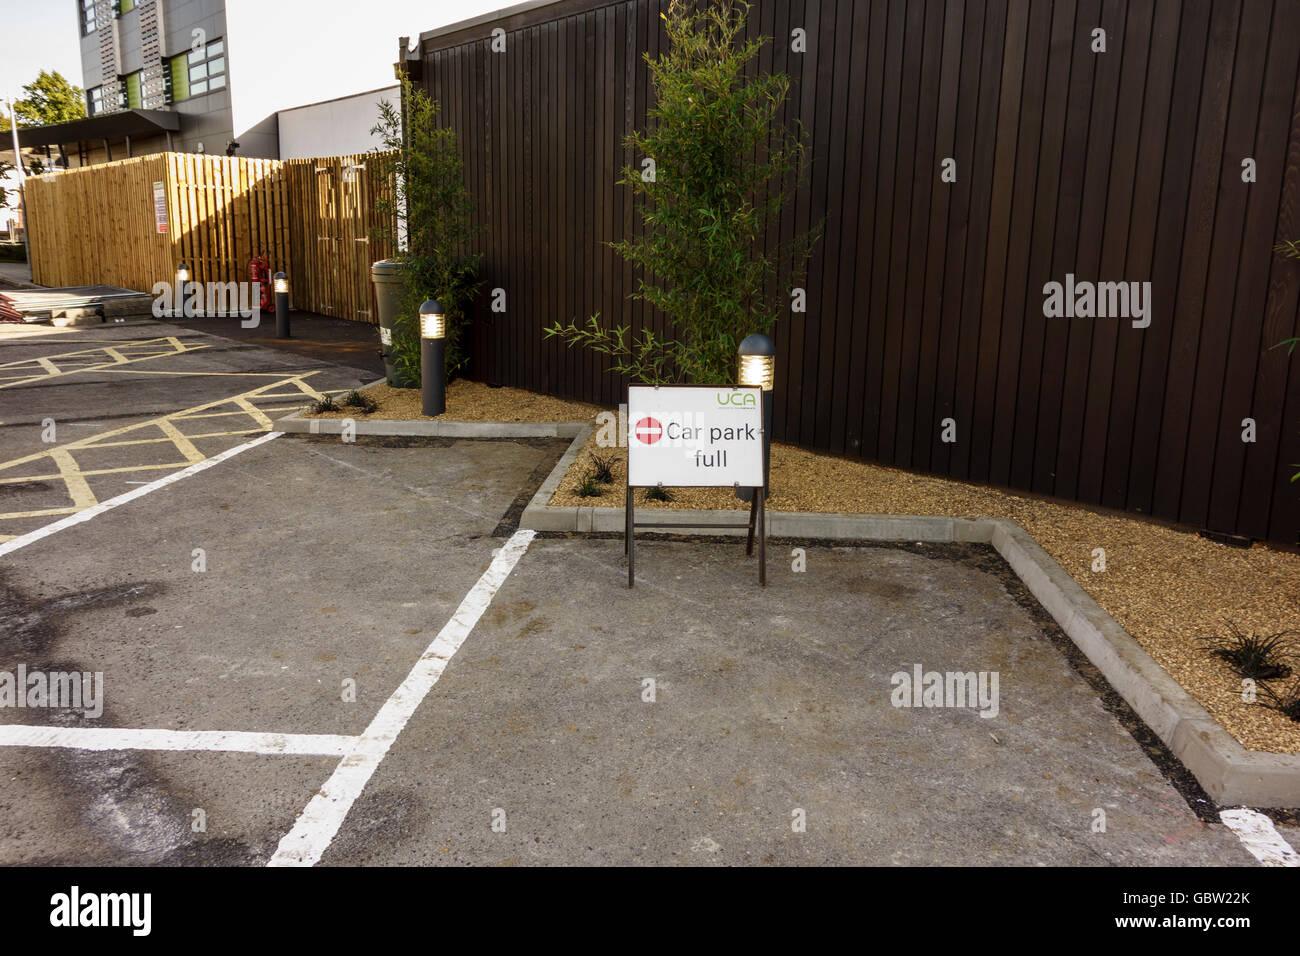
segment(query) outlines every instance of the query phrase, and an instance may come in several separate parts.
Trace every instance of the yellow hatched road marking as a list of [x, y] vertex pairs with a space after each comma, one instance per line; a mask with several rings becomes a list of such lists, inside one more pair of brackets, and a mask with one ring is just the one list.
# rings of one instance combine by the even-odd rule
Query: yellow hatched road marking
[[[64, 359], [96, 352], [104, 350], [100, 348], [87, 348], [74, 351], [47, 356], [40, 359], [22, 359], [6, 363], [0, 363], [0, 369], [32, 364], [33, 362], [48, 361]], [[174, 350], [179, 350], [184, 347], [175, 336], [169, 336], [146, 340], [134, 344], [139, 345], [166, 342], [171, 344]], [[124, 347], [125, 343], [119, 343], [113, 342], [114, 347]], [[109, 340], [96, 340], [107, 343]]]
[[48, 509], [26, 512], [4, 513], [0, 515], [0, 520], [50, 516], [72, 514], [80, 510], [85, 510], [74, 507], [66, 507], [62, 508]]
[[243, 398], [239, 398], [234, 401], [249, 415], [256, 421], [269, 431], [273, 424], [271, 419], [249, 401]]
[[[67, 450], [74, 450], [100, 444], [104, 439], [149, 427], [157, 427], [160, 421], [183, 417], [223, 405], [237, 403], [237, 399], [247, 399], [256, 397], [264, 390], [288, 384], [296, 385], [306, 394], [318, 399], [321, 395], [302, 379], [318, 374], [319, 369], [279, 380], [241, 394], [216, 400], [153, 419], [125, 426], [68, 443], [60, 447]], [[46, 450], [6, 462], [0, 463], [0, 472], [22, 464], [51, 456], [51, 450]]]
[[[190, 462], [174, 462], [160, 464], [127, 466], [116, 468], [103, 469], [81, 470], [80, 474], [84, 476], [96, 476], [148, 470], [179, 469], [189, 466]], [[24, 476], [20, 478], [0, 479], [0, 484], [19, 484], [34, 481], [57, 480], [66, 477], [61, 473]], [[248, 431], [242, 434], [260, 433], [262, 429]]]
[[[207, 345], [185, 345], [174, 337], [150, 341], [167, 342], [173, 346], [170, 350], [154, 351], [140, 355], [125, 356], [120, 347], [107, 347], [96, 349], [89, 349], [31, 360], [26, 360], [0, 365], [0, 369], [15, 370], [23, 366], [30, 367], [34, 364], [43, 369], [43, 373], [8, 379], [0, 385], [0, 389], [36, 382], [43, 382], [55, 377], [90, 371], [116, 371], [121, 366], [162, 357], [178, 355], [211, 347]], [[99, 353], [112, 360], [94, 359], [88, 364], [68, 363], [67, 367], [60, 367], [54, 360], [85, 356], [93, 353]], [[30, 368], [35, 374], [36, 368]]]
[[[206, 456], [195, 447], [187, 436], [182, 433], [172, 422], [164, 419], [158, 422], [158, 426], [172, 441], [175, 446], [187, 459], [190, 464], [203, 460]], [[266, 423], [269, 429], [270, 423], [268, 419]]]
[[81, 472], [78, 465], [69, 452], [63, 449], [51, 451], [51, 458], [58, 467], [77, 511], [92, 506], [98, 502]]
[[[48, 459], [58, 470], [54, 473], [0, 478], [0, 485], [14, 485], [28, 482], [62, 480], [73, 506], [0, 514], [0, 520], [23, 519], [74, 514], [98, 503], [86, 477], [140, 471], [178, 470], [209, 458], [192, 443], [198, 439], [257, 434], [270, 430], [274, 423], [264, 412], [291, 410], [294, 406], [262, 409], [252, 403], [269, 398], [266, 393], [288, 387], [297, 389], [296, 395], [319, 399], [321, 394], [304, 380], [320, 372], [316, 370], [278, 378], [249, 391], [87, 437], [0, 464], [0, 472]], [[82, 470], [73, 454], [126, 446], [170, 444], [187, 460], [178, 462], [156, 463], [101, 469]], [[191, 419], [227, 417], [234, 415], [249, 417], [257, 427], [186, 435], [176, 423]], [[124, 437], [153, 427], [162, 433], [161, 437], [142, 438]], [[236, 406], [228, 411], [213, 410], [228, 405]], [[0, 540], [13, 540], [13, 535], [0, 535]], [[273, 378], [275, 373], [251, 373]]]

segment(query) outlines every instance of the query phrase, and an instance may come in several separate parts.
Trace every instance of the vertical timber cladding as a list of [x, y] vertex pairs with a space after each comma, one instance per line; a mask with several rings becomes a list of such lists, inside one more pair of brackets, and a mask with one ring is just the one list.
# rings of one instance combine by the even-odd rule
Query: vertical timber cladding
[[392, 256], [395, 250], [395, 224], [376, 213], [375, 200], [392, 190], [382, 175], [377, 154], [358, 154], [347, 156], [283, 161], [286, 194], [293, 209], [290, 226], [292, 261], [289, 273], [295, 307], [354, 321], [377, 324], [370, 270], [372, 263]]
[[273, 272], [290, 269], [286, 219], [288, 210], [283, 198], [287, 183], [282, 163], [276, 160], [240, 158], [187, 153], [164, 153], [168, 176], [173, 268], [184, 262], [190, 268], [192, 279], [198, 282], [248, 282], [248, 263], [255, 254], [266, 253]]
[[[29, 216], [34, 282], [48, 287], [107, 284], [149, 292], [155, 283], [173, 276], [172, 235], [157, 233], [153, 183], [168, 183], [168, 156], [159, 154], [30, 178], [26, 182], [26, 200]], [[175, 218], [168, 223], [174, 233]]]
[[[1300, 360], [1268, 347], [1297, 332], [1300, 263], [1275, 256], [1273, 245], [1300, 233], [1300, 0], [1052, 0], [757, 0], [751, 10], [750, 34], [778, 38], [761, 53], [760, 68], [787, 72], [794, 82], [783, 117], [806, 128], [814, 162], [809, 183], [771, 233], [772, 241], [825, 218], [825, 232], [806, 278], [807, 312], [786, 314], [777, 325], [776, 438], [810, 448], [1168, 518], [1198, 526], [1294, 544], [1300, 525], [1300, 493], [1288, 481], [1300, 454]], [[601, 245], [642, 228], [619, 178], [625, 132], [643, 125], [650, 89], [641, 53], [660, 51], [662, 0], [565, 0], [421, 37], [422, 81], [459, 135], [486, 254], [483, 290], [475, 304], [475, 376], [613, 405], [626, 387], [593, 357], [541, 338], [542, 325], [590, 316], [662, 329], [663, 318], [628, 298], [640, 276]], [[1147, 328], [1124, 318], [1044, 317], [1045, 284], [1151, 282]], [[507, 312], [490, 312], [492, 289], [505, 290]], [[791, 50], [793, 30], [805, 31], [807, 52]], [[492, 30], [504, 30], [505, 52], [492, 52]], [[943, 442], [943, 420], [955, 423], [956, 442]], [[1255, 442], [1241, 440], [1247, 418], [1255, 420]]]

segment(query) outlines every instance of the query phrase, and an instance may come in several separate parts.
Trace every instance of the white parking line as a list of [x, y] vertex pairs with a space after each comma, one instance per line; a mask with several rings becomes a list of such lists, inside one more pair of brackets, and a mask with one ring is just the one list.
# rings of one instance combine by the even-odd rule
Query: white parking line
[[535, 531], [519, 530], [496, 553], [492, 562], [392, 696], [387, 701], [326, 782], [308, 804], [290, 832], [283, 837], [267, 866], [311, 866], [317, 863], [331, 843], [352, 806], [415, 711], [439, 679], [450, 659], [464, 642], [533, 539]]
[[97, 504], [28, 533], [14, 538], [0, 545], [0, 558], [57, 532], [92, 519], [105, 512], [202, 471], [250, 449], [281, 436], [281, 432], [272, 432], [230, 449], [152, 482]]
[[1221, 811], [1220, 817], [1224, 824], [1236, 833], [1247, 850], [1264, 866], [1287, 867], [1300, 867], [1300, 854], [1283, 839], [1267, 816], [1248, 808], [1234, 808]]
[[159, 729], [73, 728], [0, 724], [0, 746], [70, 748], [101, 751], [114, 750], [217, 751], [265, 754], [344, 756], [360, 738], [344, 735], [259, 733], [238, 731], [180, 731]]

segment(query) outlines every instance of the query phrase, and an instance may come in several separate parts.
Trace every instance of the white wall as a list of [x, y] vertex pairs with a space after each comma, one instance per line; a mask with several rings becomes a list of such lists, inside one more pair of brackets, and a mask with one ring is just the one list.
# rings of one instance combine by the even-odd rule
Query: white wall
[[227, 0], [226, 12], [232, 112], [235, 138], [279, 111], [385, 87], [394, 83], [393, 64], [398, 60], [398, 37], [411, 36], [508, 6], [509, 0], [386, 0], [366, 3], [344, 0]]
[[393, 87], [279, 112], [279, 159], [311, 158], [362, 153], [382, 146], [380, 139], [369, 132], [379, 119], [379, 103], [384, 99], [398, 107], [400, 98], [400, 87]]

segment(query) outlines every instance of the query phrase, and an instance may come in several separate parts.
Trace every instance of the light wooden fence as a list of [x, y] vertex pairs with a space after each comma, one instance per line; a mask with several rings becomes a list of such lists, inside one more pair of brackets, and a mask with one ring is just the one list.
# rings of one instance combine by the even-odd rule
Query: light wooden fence
[[370, 271], [372, 263], [394, 254], [394, 228], [373, 210], [378, 194], [390, 188], [379, 170], [380, 159], [374, 153], [321, 159], [290, 160], [283, 163], [293, 216], [290, 244], [298, 307], [333, 316], [373, 323], [378, 322], [373, 309]]
[[113, 285], [148, 292], [155, 282], [167, 279], [175, 273], [174, 235], [169, 218], [167, 234], [156, 231], [153, 183], [160, 182], [168, 189], [169, 155], [159, 154], [27, 179], [25, 192], [33, 281], [46, 286]]
[[394, 227], [374, 213], [374, 197], [384, 188], [374, 155], [286, 161], [209, 156], [185, 153], [163, 153], [31, 178], [26, 183], [34, 282], [50, 286], [106, 284], [148, 292], [158, 281], [171, 281], [182, 262], [195, 282], [247, 280], [249, 260], [257, 253], [265, 253], [273, 271], [285, 271], [291, 279], [291, 301], [294, 307], [352, 320], [375, 323], [369, 270], [372, 262], [394, 253]]

